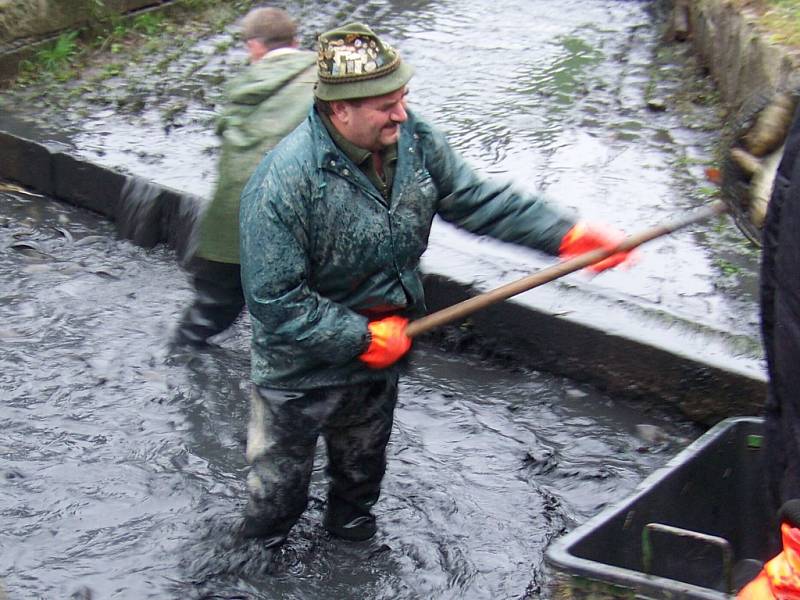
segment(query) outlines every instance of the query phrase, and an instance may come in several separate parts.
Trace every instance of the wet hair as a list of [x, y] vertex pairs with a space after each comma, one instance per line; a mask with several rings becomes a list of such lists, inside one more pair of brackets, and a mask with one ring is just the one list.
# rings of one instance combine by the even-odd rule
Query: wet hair
[[244, 18], [241, 25], [242, 29], [241, 34], [244, 41], [257, 40], [269, 48], [278, 48], [292, 45], [295, 39], [297, 28], [295, 21], [282, 9], [270, 7], [252, 9]]
[[[314, 104], [318, 112], [327, 116], [333, 115], [333, 110], [331, 106], [331, 102], [315, 97], [314, 100]], [[362, 103], [362, 99], [350, 99], [343, 102], [347, 102], [353, 105], [358, 106]]]
[[314, 99], [314, 104], [316, 109], [319, 113], [324, 115], [329, 116], [333, 113], [332, 108], [330, 105], [330, 102], [322, 100], [316, 97]]

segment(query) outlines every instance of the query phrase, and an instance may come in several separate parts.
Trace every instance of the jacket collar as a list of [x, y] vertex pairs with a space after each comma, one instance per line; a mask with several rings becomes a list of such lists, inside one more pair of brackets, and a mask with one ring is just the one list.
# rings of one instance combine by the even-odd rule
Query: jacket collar
[[310, 128], [312, 140], [312, 147], [316, 153], [316, 164], [317, 168], [341, 172], [344, 166], [345, 156], [338, 148], [325, 127], [315, 107], [312, 106], [309, 115]]
[[310, 117], [313, 146], [317, 152], [316, 163], [318, 169], [331, 172], [358, 185], [362, 190], [383, 204], [387, 203], [378, 191], [361, 170], [336, 144], [329, 133], [315, 107], [311, 106]]
[[287, 54], [295, 53], [301, 51], [295, 47], [280, 47], [269, 51], [261, 58], [270, 57], [275, 57]]

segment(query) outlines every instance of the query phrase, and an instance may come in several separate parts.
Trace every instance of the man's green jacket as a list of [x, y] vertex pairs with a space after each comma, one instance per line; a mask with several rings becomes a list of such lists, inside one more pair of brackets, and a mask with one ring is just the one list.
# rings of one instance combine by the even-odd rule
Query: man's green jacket
[[357, 358], [369, 345], [368, 317], [393, 312], [415, 317], [425, 311], [419, 261], [426, 248], [434, 214], [467, 230], [557, 254], [560, 241], [574, 223], [536, 196], [518, 192], [509, 185], [480, 178], [450, 146], [439, 131], [412, 113], [401, 128], [391, 199], [387, 202], [364, 174], [335, 145], [314, 108], [304, 122], [265, 157], [244, 189], [241, 201], [241, 237], [242, 279], [253, 328], [252, 377], [256, 385], [281, 389], [307, 389], [348, 384], [383, 378], [386, 374], [369, 369]]
[[316, 80], [316, 54], [312, 52], [281, 49], [270, 53], [247, 68], [243, 74], [232, 81], [227, 91], [228, 103], [218, 121], [217, 132], [221, 137], [221, 152], [218, 165], [218, 179], [214, 195], [201, 221], [196, 255], [204, 259], [227, 263], [239, 263], [239, 199], [245, 184], [265, 154], [304, 119], [313, 101], [313, 86]]

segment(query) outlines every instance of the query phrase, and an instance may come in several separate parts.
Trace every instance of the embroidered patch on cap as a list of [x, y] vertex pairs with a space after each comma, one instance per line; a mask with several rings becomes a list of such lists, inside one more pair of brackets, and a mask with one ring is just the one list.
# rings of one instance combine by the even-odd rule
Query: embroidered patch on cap
[[329, 39], [321, 39], [318, 54], [318, 65], [320, 78], [326, 80], [340, 80], [344, 78], [364, 76], [377, 76], [382, 75], [396, 68], [400, 61], [398, 53], [389, 45], [378, 41], [374, 37], [350, 33], [340, 37]]

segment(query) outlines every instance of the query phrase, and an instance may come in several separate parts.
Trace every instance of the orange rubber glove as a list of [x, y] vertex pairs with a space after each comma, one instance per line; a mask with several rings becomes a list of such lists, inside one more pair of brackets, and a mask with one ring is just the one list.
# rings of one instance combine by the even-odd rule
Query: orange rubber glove
[[[601, 248], [615, 248], [626, 236], [621, 232], [610, 227], [579, 222], [570, 229], [561, 240], [559, 251], [559, 257], [563, 259], [569, 259], [593, 250]], [[605, 259], [586, 268], [592, 272], [598, 273], [631, 259], [631, 251], [616, 253]]]
[[358, 357], [371, 368], [378, 369], [386, 368], [394, 363], [407, 353], [413, 341], [404, 333], [408, 324], [408, 319], [398, 316], [391, 316], [378, 320], [370, 321], [368, 325], [371, 336], [371, 342], [366, 351]]

